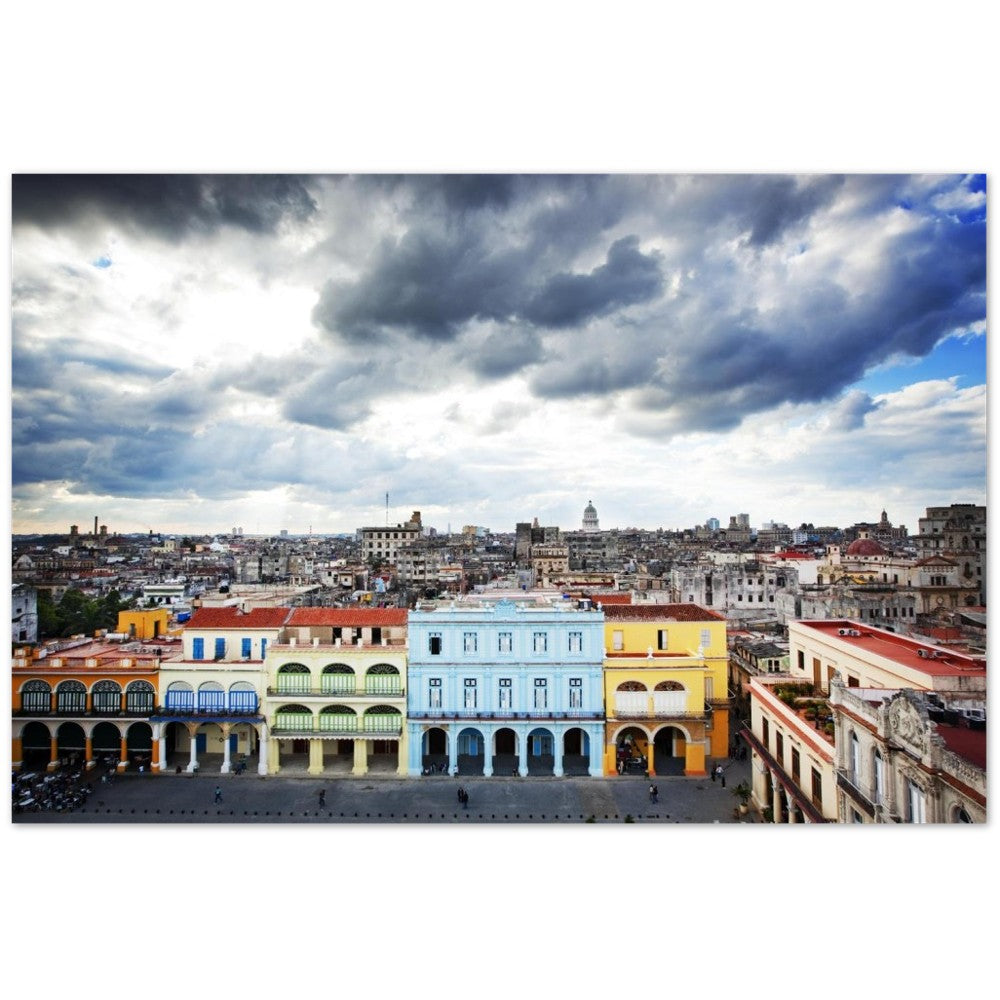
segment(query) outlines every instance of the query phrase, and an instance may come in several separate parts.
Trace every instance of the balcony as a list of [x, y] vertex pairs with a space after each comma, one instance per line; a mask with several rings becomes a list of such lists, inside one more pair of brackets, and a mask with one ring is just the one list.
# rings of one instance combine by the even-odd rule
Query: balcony
[[398, 698], [405, 697], [405, 688], [400, 685], [379, 685], [365, 688], [359, 692], [354, 686], [340, 686], [332, 688], [304, 688], [280, 686], [266, 688], [267, 695], [271, 697], [320, 698], [333, 699], [370, 698]]
[[361, 718], [362, 726], [358, 726], [358, 717], [345, 717], [335, 722], [324, 720], [278, 720], [271, 726], [271, 734], [282, 738], [321, 736], [335, 738], [339, 737], [348, 738], [361, 736], [367, 738], [398, 738], [402, 731], [402, 719], [390, 722], [384, 721], [375, 722], [369, 718]]
[[413, 719], [504, 721], [566, 721], [577, 720], [584, 721], [605, 720], [604, 712], [599, 710], [591, 711], [580, 710], [554, 711], [544, 709], [522, 712], [516, 712], [508, 710], [488, 711], [464, 710], [455, 711], [449, 710], [428, 709], [408, 711], [408, 718]]

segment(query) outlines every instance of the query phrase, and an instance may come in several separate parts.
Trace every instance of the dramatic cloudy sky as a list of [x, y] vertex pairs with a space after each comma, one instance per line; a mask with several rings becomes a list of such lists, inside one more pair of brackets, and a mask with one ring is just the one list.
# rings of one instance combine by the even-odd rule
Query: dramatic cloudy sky
[[578, 528], [586, 501], [594, 500], [603, 526], [684, 527], [746, 511], [755, 526], [769, 520], [843, 525], [888, 514], [912, 529], [926, 505], [986, 500], [986, 196], [983, 176], [608, 175], [116, 176], [17, 175], [12, 182], [12, 519], [14, 532], [59, 530], [100, 518], [111, 530], [329, 532], [384, 522], [386, 492], [393, 524], [417, 508], [438, 529], [473, 523], [510, 531], [519, 519]]

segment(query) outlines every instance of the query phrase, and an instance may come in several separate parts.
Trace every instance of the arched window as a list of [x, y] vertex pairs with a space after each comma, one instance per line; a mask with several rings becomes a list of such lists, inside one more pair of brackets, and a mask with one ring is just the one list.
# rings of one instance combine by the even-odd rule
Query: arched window
[[194, 712], [194, 688], [186, 682], [178, 681], [170, 684], [167, 689], [166, 696], [166, 709], [174, 712]]
[[398, 709], [384, 705], [379, 705], [369, 708], [364, 714], [364, 728], [366, 732], [389, 733], [399, 733], [401, 729], [402, 717]]
[[957, 823], [973, 823], [972, 818], [964, 807], [959, 805], [954, 808], [952, 815], [952, 822]]
[[223, 686], [218, 681], [206, 681], [198, 687], [198, 712], [221, 713], [225, 711], [225, 692]]
[[645, 692], [647, 689], [644, 684], [636, 681], [625, 681], [618, 686], [617, 690], [624, 692]]
[[246, 681], [236, 681], [229, 687], [229, 712], [243, 714], [256, 714], [258, 705], [258, 695], [253, 685]]
[[73, 680], [60, 682], [56, 690], [57, 704], [57, 712], [81, 714], [86, 711], [86, 689], [83, 683]]
[[116, 714], [121, 711], [121, 687], [117, 682], [110, 680], [101, 680], [94, 684], [92, 690], [92, 703], [94, 714]]
[[684, 685], [676, 681], [668, 680], [659, 682], [655, 687], [655, 691], [684, 691], [685, 689]]
[[152, 713], [154, 709], [155, 691], [152, 684], [143, 680], [137, 680], [129, 683], [126, 689], [126, 711], [130, 713], [147, 715]]
[[860, 759], [860, 744], [856, 733], [852, 732], [850, 742], [850, 768], [851, 780], [855, 787], [860, 787], [860, 772], [861, 768]]
[[325, 694], [332, 694], [345, 695], [354, 694], [356, 689], [356, 681], [353, 669], [344, 663], [328, 664], [323, 670], [321, 677], [321, 692]]
[[358, 716], [351, 708], [341, 705], [332, 705], [324, 708], [320, 713], [319, 724], [321, 731], [356, 732], [358, 728]]
[[383, 663], [373, 665], [365, 675], [365, 694], [376, 694], [397, 695], [402, 692], [401, 678], [398, 669], [390, 664]]
[[21, 711], [33, 714], [49, 714], [51, 710], [51, 689], [49, 684], [42, 680], [28, 680], [21, 689]]
[[309, 669], [305, 665], [296, 663], [282, 665], [278, 670], [277, 681], [277, 689], [279, 693], [308, 693], [311, 688], [311, 675]]
[[313, 714], [307, 707], [300, 705], [286, 705], [279, 708], [276, 712], [274, 729], [279, 732], [311, 732], [313, 727]]

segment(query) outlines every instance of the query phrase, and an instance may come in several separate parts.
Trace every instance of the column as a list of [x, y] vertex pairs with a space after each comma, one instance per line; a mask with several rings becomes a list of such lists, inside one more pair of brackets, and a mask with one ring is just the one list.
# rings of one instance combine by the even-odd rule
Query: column
[[564, 733], [559, 733], [559, 727], [553, 727], [555, 731], [553, 733], [553, 776], [564, 776], [563, 759], [565, 748]]
[[492, 729], [486, 729], [483, 734], [484, 742], [484, 759], [483, 776], [493, 776], [493, 767], [492, 762], [493, 754], [494, 734]]
[[161, 750], [159, 734], [161, 728], [161, 724], [157, 724], [153, 726], [151, 745], [151, 757], [149, 770], [152, 775], [158, 773], [162, 770], [161, 761]]
[[126, 771], [128, 764], [127, 738], [123, 735], [120, 741], [120, 755], [117, 770], [120, 772]]
[[527, 751], [527, 731], [523, 729], [518, 733], [519, 747], [518, 745], [519, 767], [519, 775], [525, 778], [528, 774]]
[[187, 726], [190, 742], [190, 756], [189, 763], [186, 769], [187, 772], [192, 773], [196, 771], [198, 765], [197, 758], [196, 727]]
[[352, 772], [355, 776], [362, 776], [368, 773], [368, 764], [367, 760], [368, 752], [368, 741], [363, 739], [356, 739], [354, 742], [354, 764]]
[[[589, 771], [589, 776], [594, 777], [602, 777], [602, 762], [600, 755], [604, 750], [604, 726], [599, 726], [589, 733], [589, 756], [590, 760]], [[612, 761], [615, 755], [614, 750], [614, 745], [612, 742], [611, 749]], [[611, 773], [616, 773], [613, 769]]]
[[230, 724], [219, 724], [222, 732], [223, 748], [223, 763], [219, 773], [228, 774], [231, 770], [231, 754], [229, 737], [231, 726]]
[[262, 724], [258, 737], [258, 750], [259, 756], [257, 772], [260, 775], [265, 775], [269, 773], [268, 768], [268, 752], [270, 740], [267, 731], [266, 724]]
[[309, 740], [309, 759], [308, 774], [318, 775], [323, 773], [323, 751], [324, 741], [321, 739], [315, 738]]
[[404, 723], [401, 728], [397, 749], [398, 762], [397, 771], [398, 775], [405, 776], [409, 773], [408, 762], [409, 749], [408, 728]]
[[457, 725], [455, 726], [449, 726], [447, 730], [448, 746], [449, 762], [448, 771], [449, 775], [453, 775], [457, 767]]
[[92, 735], [88, 733], [85, 737], [85, 769], [90, 770], [95, 766], [95, 762], [93, 760], [93, 750]]
[[268, 741], [268, 751], [270, 755], [269, 759], [267, 763], [268, 768], [267, 773], [272, 774], [277, 774], [280, 770], [280, 739], [271, 737]]
[[780, 783], [775, 776], [772, 775], [772, 799], [773, 821], [776, 824], [781, 822], [781, 801], [782, 789]]
[[57, 740], [57, 736], [52, 736], [50, 746], [50, 760], [47, 766], [47, 771], [54, 771], [59, 765]]
[[12, 737], [12, 750], [11, 765], [14, 770], [20, 770], [22, 766], [22, 755], [23, 751], [22, 744], [22, 739], [19, 737]]
[[797, 822], [796, 815], [796, 805], [790, 793], [786, 791], [785, 796], [788, 812], [788, 824], [792, 824]]
[[155, 742], [158, 748], [158, 752], [159, 768], [161, 773], [165, 771], [167, 766], [167, 753], [166, 738], [164, 730], [166, 728], [160, 725], [160, 735]]

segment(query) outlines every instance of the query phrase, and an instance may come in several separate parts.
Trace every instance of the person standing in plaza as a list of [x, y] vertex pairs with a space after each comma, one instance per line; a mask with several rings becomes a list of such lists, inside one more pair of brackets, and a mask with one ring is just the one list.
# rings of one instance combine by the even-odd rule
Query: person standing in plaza
[[222, 799], [222, 792], [220, 786], [215, 786], [214, 801], [216, 804], [221, 803]]

